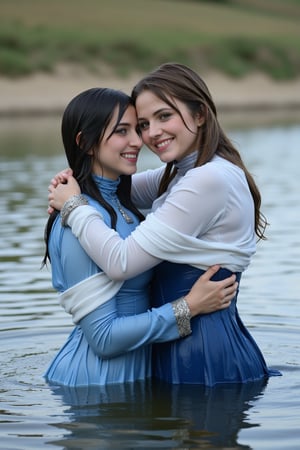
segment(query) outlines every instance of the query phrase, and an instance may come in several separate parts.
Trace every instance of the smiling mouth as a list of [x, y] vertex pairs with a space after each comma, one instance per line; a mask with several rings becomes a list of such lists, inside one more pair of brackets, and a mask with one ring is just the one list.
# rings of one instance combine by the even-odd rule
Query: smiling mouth
[[162, 150], [169, 146], [169, 145], [172, 141], [172, 139], [170, 138], [167, 139], [163, 141], [158, 142], [160, 143], [155, 144], [155, 148], [159, 149], [157, 150]]
[[122, 156], [122, 157], [127, 160], [131, 162], [136, 162], [138, 158], [138, 154], [136, 153], [124, 153], [120, 155]]

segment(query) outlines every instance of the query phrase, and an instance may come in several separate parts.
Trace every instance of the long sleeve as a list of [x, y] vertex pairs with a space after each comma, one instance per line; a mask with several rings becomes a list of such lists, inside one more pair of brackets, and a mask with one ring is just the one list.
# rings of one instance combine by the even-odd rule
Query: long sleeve
[[118, 317], [117, 299], [111, 299], [83, 318], [79, 323], [90, 346], [97, 355], [103, 358], [111, 358], [123, 353], [131, 351], [148, 344], [168, 341], [180, 338], [177, 325], [171, 304], [169, 303], [158, 308], [154, 308], [146, 312], [132, 316]]
[[124, 283], [110, 280], [104, 272], [99, 272], [99, 268], [88, 256], [74, 235], [68, 227], [62, 227], [58, 218], [55, 223], [51, 236], [51, 257], [53, 276], [53, 284], [60, 293], [59, 297], [62, 307], [72, 316], [73, 322], [82, 329], [85, 337], [95, 354], [103, 358], [110, 358], [137, 349], [154, 342], [164, 342], [177, 339], [183, 335], [172, 304], [168, 304], [155, 309], [149, 310], [149, 282], [151, 278], [151, 273], [144, 273], [138, 277]]
[[[248, 265], [251, 257], [255, 251], [254, 218], [253, 201], [243, 172], [232, 164], [219, 158], [217, 161], [191, 170], [174, 185], [162, 204], [128, 237], [124, 240], [115, 232], [107, 227], [96, 212], [88, 206], [79, 207], [72, 212], [69, 219], [69, 224], [85, 250], [110, 278], [117, 280], [128, 279], [154, 266], [164, 259], [174, 262], [183, 262], [182, 258], [186, 258], [186, 263], [195, 265], [200, 268], [206, 268], [212, 264], [221, 264], [232, 271], [243, 271]], [[165, 245], [162, 235], [169, 237], [169, 247]], [[195, 250], [193, 257], [198, 259], [190, 260], [190, 247]], [[160, 247], [165, 248], [165, 252], [159, 251]], [[171, 249], [173, 237], [174, 244]]]

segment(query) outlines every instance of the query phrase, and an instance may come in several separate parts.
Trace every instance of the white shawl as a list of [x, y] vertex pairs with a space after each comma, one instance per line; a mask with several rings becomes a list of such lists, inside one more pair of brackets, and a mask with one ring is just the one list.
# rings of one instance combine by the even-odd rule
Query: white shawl
[[124, 281], [113, 281], [108, 278], [105, 273], [101, 272], [76, 284], [59, 295], [59, 297], [61, 306], [65, 309], [66, 312], [72, 315], [73, 322], [76, 324], [85, 316], [110, 299], [118, 292]]

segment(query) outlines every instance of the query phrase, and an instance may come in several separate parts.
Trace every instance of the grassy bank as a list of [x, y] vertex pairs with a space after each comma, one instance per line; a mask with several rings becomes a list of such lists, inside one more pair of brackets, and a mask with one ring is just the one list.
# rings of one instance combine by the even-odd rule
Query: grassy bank
[[300, 76], [300, 0], [235, 0], [222, 2], [187, 0], [84, 0], [1, 0], [0, 9], [0, 76], [19, 77], [38, 71], [52, 72], [60, 62], [82, 65], [92, 71], [101, 72], [111, 70], [117, 75], [125, 76], [134, 71], [146, 71], [163, 62], [173, 60], [186, 63], [202, 71], [213, 68], [235, 77], [241, 77], [255, 70], [259, 70], [278, 80], [294, 78]]

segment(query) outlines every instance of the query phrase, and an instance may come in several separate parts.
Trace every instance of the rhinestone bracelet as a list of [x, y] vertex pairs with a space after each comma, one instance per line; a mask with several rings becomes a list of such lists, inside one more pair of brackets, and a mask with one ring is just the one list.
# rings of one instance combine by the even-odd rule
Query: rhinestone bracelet
[[177, 324], [178, 329], [180, 337], [184, 337], [192, 333], [190, 321], [191, 319], [191, 315], [189, 307], [184, 297], [182, 297], [177, 300], [171, 303]]
[[62, 208], [60, 213], [61, 217], [61, 223], [63, 227], [67, 226], [67, 221], [70, 214], [73, 210], [79, 206], [88, 205], [88, 201], [87, 200], [82, 194], [77, 194], [79, 195], [74, 195], [67, 200], [64, 204]]

